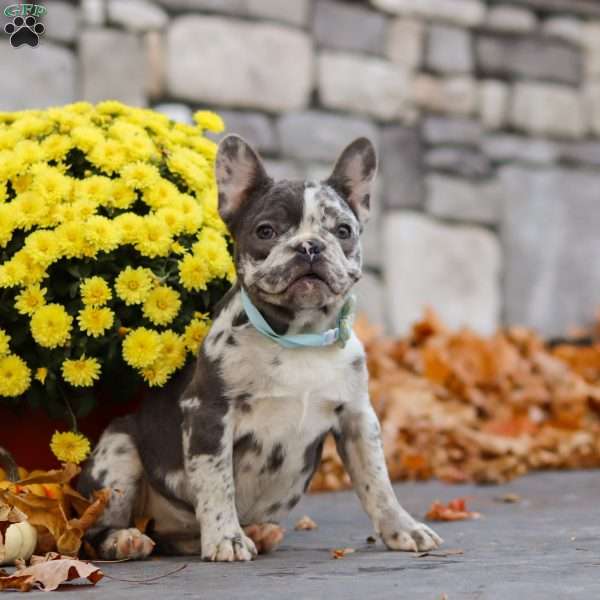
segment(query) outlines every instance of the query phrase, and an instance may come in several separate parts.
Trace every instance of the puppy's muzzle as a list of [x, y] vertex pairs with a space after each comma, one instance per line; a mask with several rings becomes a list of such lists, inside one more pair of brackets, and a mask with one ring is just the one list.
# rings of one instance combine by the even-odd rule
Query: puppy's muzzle
[[324, 244], [318, 240], [313, 239], [311, 240], [307, 240], [302, 242], [295, 247], [295, 250], [301, 259], [311, 263], [320, 260], [322, 251], [324, 250]]

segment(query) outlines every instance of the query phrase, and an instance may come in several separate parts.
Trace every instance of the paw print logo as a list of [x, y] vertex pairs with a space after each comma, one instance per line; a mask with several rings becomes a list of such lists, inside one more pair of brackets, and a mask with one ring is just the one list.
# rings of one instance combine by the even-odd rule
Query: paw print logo
[[13, 21], [6, 24], [4, 28], [5, 32], [10, 35], [10, 42], [12, 46], [16, 48], [22, 45], [26, 44], [32, 47], [36, 47], [39, 42], [39, 36], [43, 34], [45, 30], [44, 24], [37, 22], [36, 18], [30, 15], [25, 18], [21, 16], [16, 16]]

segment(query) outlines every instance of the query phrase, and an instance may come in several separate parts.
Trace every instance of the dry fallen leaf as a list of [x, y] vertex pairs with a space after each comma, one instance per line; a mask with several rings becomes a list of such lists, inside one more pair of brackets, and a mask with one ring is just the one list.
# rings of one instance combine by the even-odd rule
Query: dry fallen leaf
[[305, 515], [299, 519], [296, 523], [294, 527], [295, 530], [313, 530], [318, 528], [318, 525], [309, 516]]
[[285, 531], [282, 527], [274, 523], [260, 523], [247, 526], [244, 529], [245, 534], [253, 541], [259, 554], [265, 554], [270, 552], [276, 548], [283, 540]]
[[335, 549], [331, 550], [331, 557], [334, 559], [340, 559], [346, 556], [347, 555], [355, 552], [355, 549], [351, 548], [344, 548], [342, 549]]
[[469, 511], [467, 510], [465, 498], [457, 498], [452, 500], [445, 505], [438, 501], [434, 501], [426, 515], [426, 519], [432, 521], [453, 521], [471, 519], [476, 519], [480, 517], [480, 513]]
[[13, 574], [0, 576], [0, 590], [15, 589], [22, 591], [28, 591], [35, 587], [44, 591], [51, 591], [56, 589], [65, 582], [80, 578], [88, 579], [92, 584], [96, 584], [104, 575], [99, 568], [85, 562], [55, 554], [51, 554], [46, 557], [33, 557], [29, 567], [18, 567]]

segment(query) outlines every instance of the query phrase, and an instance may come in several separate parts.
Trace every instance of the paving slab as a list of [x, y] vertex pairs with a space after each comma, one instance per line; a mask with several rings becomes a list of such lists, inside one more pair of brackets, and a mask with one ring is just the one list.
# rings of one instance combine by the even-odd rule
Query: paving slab
[[[95, 587], [70, 592], [70, 597], [85, 600], [101, 599], [194, 598], [210, 600], [241, 598], [280, 599], [441, 600], [445, 593], [448, 600], [552, 600], [600, 598], [600, 475], [598, 471], [533, 474], [502, 486], [447, 485], [437, 482], [395, 485], [396, 492], [407, 509], [421, 519], [433, 500], [447, 501], [458, 496], [467, 496], [469, 508], [483, 514], [479, 520], [433, 524], [446, 541], [443, 547], [432, 556], [418, 557], [412, 553], [386, 551], [380, 542], [370, 546], [365, 540], [373, 531], [354, 494], [349, 492], [306, 496], [285, 524], [289, 531], [281, 547], [273, 554], [261, 557], [249, 564], [210, 564], [193, 557], [158, 558], [144, 562], [101, 565], [107, 577]], [[293, 531], [295, 520], [306, 513], [319, 524], [318, 530], [302, 532]], [[352, 547], [357, 551], [337, 561], [330, 558], [330, 549]], [[152, 582], [138, 583], [119, 581], [124, 579], [142, 581], [174, 571], [184, 565], [184, 570]], [[522, 500], [511, 504], [497, 500], [508, 493], [518, 495]]]

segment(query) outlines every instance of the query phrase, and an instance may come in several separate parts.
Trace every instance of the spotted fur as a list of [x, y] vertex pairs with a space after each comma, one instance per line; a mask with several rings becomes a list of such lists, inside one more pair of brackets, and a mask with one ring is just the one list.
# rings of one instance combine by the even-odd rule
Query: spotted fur
[[130, 529], [136, 514], [153, 518], [153, 527], [149, 534], [161, 552], [199, 553], [207, 560], [250, 560], [257, 550], [242, 528], [252, 524], [278, 521], [299, 502], [318, 466], [325, 438], [332, 433], [364, 507], [384, 541], [391, 549], [428, 550], [441, 542], [440, 537], [406, 513], [395, 498], [385, 466], [379, 424], [369, 400], [367, 371], [363, 347], [354, 334], [345, 346], [287, 349], [260, 334], [248, 321], [241, 302], [240, 284], [275, 330], [282, 333], [318, 332], [334, 326], [338, 313], [361, 272], [360, 233], [368, 215], [371, 182], [375, 172], [375, 154], [368, 140], [357, 140], [343, 152], [326, 182], [272, 182], [255, 152], [239, 138], [229, 136], [221, 144], [217, 161], [221, 213], [235, 238], [238, 281], [223, 300], [195, 364], [185, 369], [165, 388], [149, 397], [138, 415], [117, 421], [104, 433], [80, 481], [85, 494], [105, 485], [118, 490], [96, 527], [89, 534], [105, 557], [128, 556], [141, 559], [153, 546]]

